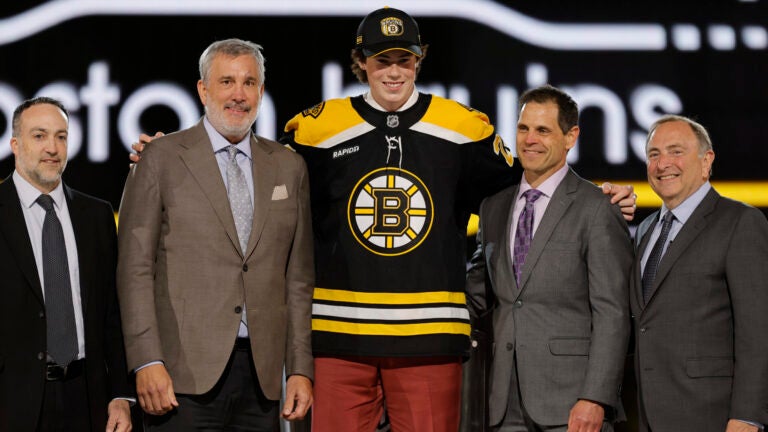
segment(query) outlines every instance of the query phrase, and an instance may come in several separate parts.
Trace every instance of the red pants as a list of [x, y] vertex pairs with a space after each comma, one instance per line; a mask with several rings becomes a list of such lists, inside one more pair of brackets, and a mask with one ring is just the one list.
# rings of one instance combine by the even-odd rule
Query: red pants
[[315, 357], [314, 403], [312, 411], [312, 432], [374, 432], [382, 415], [385, 399], [392, 432], [458, 432], [460, 415], [462, 366], [460, 358], [451, 356], [429, 357], [382, 357], [341, 356], [337, 357]]

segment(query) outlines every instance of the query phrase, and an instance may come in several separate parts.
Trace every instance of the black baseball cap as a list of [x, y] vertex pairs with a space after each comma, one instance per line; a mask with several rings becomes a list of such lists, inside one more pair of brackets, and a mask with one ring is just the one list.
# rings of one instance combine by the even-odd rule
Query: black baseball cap
[[385, 7], [372, 12], [363, 19], [358, 28], [355, 48], [361, 50], [366, 57], [372, 57], [391, 50], [398, 49], [410, 52], [418, 57], [422, 57], [421, 41], [418, 26], [415, 20], [404, 11], [389, 7]]

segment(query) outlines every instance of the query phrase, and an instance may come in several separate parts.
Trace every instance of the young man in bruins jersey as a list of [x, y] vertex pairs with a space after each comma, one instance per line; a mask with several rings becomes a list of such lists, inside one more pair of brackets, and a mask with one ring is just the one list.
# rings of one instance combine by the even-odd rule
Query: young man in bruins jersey
[[[351, 69], [370, 91], [357, 97], [328, 100], [298, 114], [287, 123], [282, 141], [304, 156], [309, 168], [313, 209], [316, 259], [316, 284], [313, 307], [313, 349], [315, 356], [315, 403], [312, 429], [317, 432], [374, 431], [385, 402], [393, 431], [458, 431], [461, 396], [461, 359], [469, 353], [470, 325], [464, 292], [466, 257], [466, 225], [482, 199], [519, 180], [522, 172], [486, 115], [457, 102], [417, 91], [415, 81], [428, 49], [421, 41], [417, 24], [405, 11], [385, 7], [371, 13], [359, 24]], [[631, 195], [631, 189], [617, 187], [614, 202]], [[634, 199], [628, 199], [625, 211], [633, 213]]]
[[[414, 83], [427, 51], [413, 17], [400, 10], [385, 7], [372, 12], [361, 21], [352, 53], [352, 70], [360, 81], [369, 85], [369, 91], [357, 97], [327, 100], [289, 119], [282, 140], [305, 158], [309, 171], [315, 246], [316, 278], [312, 317], [315, 372], [312, 430], [318, 432], [374, 431], [386, 405], [393, 431], [458, 431], [461, 399], [462, 360], [470, 351], [470, 322], [465, 300], [466, 228], [470, 214], [476, 212], [482, 199], [520, 180], [522, 172], [485, 114], [451, 100], [418, 92]], [[631, 187], [603, 186], [631, 220], [635, 201]], [[139, 151], [152, 139], [144, 134], [133, 148]]]

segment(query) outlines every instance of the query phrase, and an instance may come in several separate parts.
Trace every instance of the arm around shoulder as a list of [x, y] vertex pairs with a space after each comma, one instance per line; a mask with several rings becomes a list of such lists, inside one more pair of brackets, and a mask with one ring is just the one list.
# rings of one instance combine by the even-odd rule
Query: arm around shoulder
[[311, 320], [312, 300], [315, 279], [314, 268], [314, 249], [312, 224], [309, 195], [309, 182], [306, 166], [302, 158], [295, 154], [291, 154], [297, 162], [298, 192], [296, 197], [298, 206], [298, 218], [290, 254], [286, 268], [286, 286], [288, 298], [288, 331], [287, 338], [286, 375], [302, 375], [313, 380], [313, 360], [311, 346]]

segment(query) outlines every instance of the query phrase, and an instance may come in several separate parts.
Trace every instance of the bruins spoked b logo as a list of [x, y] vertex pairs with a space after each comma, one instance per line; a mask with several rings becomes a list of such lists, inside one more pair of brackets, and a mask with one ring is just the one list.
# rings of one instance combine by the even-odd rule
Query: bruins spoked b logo
[[348, 207], [348, 220], [351, 231], [360, 244], [373, 253], [384, 256], [392, 256], [401, 255], [409, 252], [421, 244], [430, 231], [434, 216], [431, 195], [422, 181], [411, 172], [395, 168], [380, 168], [367, 174], [357, 183], [350, 196]]

